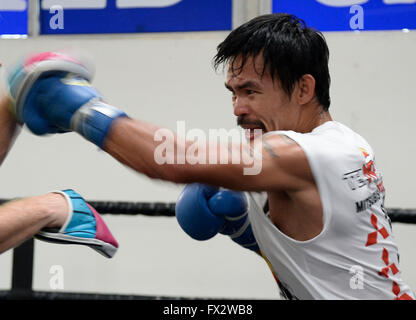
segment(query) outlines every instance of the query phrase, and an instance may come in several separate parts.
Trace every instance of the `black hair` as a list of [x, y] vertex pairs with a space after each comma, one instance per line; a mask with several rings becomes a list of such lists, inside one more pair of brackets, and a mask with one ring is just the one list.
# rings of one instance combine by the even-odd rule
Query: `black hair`
[[[304, 21], [291, 14], [277, 13], [279, 14], [268, 14], [259, 16], [231, 31], [224, 41], [218, 45], [216, 54], [213, 61], [215, 69], [224, 63], [230, 63], [233, 72], [242, 70], [248, 57], [254, 58], [259, 54], [263, 54], [264, 65], [261, 76], [268, 70], [274, 81], [276, 76], [280, 82], [284, 91], [289, 95], [293, 92], [294, 86], [306, 73], [313, 76], [315, 80], [315, 93], [324, 110], [328, 110], [330, 105], [330, 96], [329, 92], [330, 78], [328, 65], [329, 57], [329, 50], [325, 39], [322, 33], [314, 29], [307, 27]], [[242, 64], [235, 69], [234, 62], [238, 57], [242, 57]]]

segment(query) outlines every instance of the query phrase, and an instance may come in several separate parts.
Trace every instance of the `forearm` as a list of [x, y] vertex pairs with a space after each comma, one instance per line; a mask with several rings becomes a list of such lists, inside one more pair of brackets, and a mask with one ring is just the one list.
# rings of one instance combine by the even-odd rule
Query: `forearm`
[[10, 102], [7, 97], [3, 97], [0, 101], [0, 164], [2, 163], [6, 156], [14, 141], [20, 130], [20, 126], [16, 122], [13, 116], [10, 112], [8, 106]]
[[129, 167], [152, 178], [158, 178], [169, 181], [168, 172], [163, 170], [163, 166], [158, 165], [154, 159], [154, 152], [157, 144], [154, 140], [155, 133], [161, 128], [142, 121], [122, 118], [115, 121], [112, 126], [109, 133], [104, 142], [104, 150], [120, 162]]
[[60, 194], [50, 193], [45, 195], [11, 201], [6, 203], [0, 207], [0, 253], [15, 247], [27, 239], [33, 236], [44, 227], [60, 227], [66, 217], [68, 208], [65, 200]]

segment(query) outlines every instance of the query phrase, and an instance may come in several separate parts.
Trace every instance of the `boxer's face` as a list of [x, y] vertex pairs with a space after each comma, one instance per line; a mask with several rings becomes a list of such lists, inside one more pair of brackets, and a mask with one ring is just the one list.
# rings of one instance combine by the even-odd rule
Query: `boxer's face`
[[227, 73], [225, 86], [232, 92], [232, 100], [234, 113], [240, 126], [248, 131], [250, 139], [254, 139], [253, 132], [254, 129], [262, 129], [264, 133], [269, 131], [284, 130], [296, 130], [300, 112], [300, 106], [296, 104], [296, 99], [291, 99], [284, 91], [281, 87], [279, 82], [276, 78], [273, 80], [269, 72], [266, 71], [262, 76], [263, 64], [263, 57], [259, 55], [255, 58], [248, 58], [245, 63], [241, 71], [241, 58], [236, 59], [233, 66], [229, 65]]

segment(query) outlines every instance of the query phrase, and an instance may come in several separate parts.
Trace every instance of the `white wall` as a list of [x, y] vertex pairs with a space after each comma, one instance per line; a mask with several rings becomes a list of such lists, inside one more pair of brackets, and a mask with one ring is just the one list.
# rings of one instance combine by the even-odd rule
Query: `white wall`
[[[120, 217], [105, 215], [105, 219], [122, 246], [114, 259], [105, 259], [88, 248], [47, 244], [36, 241], [34, 290], [49, 290], [49, 270], [52, 265], [62, 265], [65, 273], [65, 290], [69, 291], [179, 296], [254, 298], [275, 299], [279, 297], [274, 281], [265, 263], [252, 253], [238, 247], [222, 235], [204, 243], [192, 240], [181, 231], [174, 218]], [[223, 88], [224, 76], [213, 72], [211, 61], [217, 44], [227, 35], [223, 32], [198, 33], [116, 36], [39, 37], [25, 40], [0, 40], [0, 58], [6, 66], [27, 52], [58, 49], [75, 49], [91, 55], [96, 65], [96, 78], [94, 82], [110, 103], [122, 108], [131, 116], [175, 129], [177, 120], [186, 120], [187, 128], [234, 128], [235, 122], [231, 109], [229, 93]], [[414, 85], [416, 32], [366, 32], [357, 34], [326, 33], [331, 53], [330, 65], [332, 78], [332, 113], [335, 119], [348, 125], [365, 136], [376, 151], [378, 167], [383, 171], [387, 193], [386, 207], [416, 207], [412, 182], [416, 178], [411, 165], [416, 156], [412, 127], [416, 115], [415, 104], [411, 96]], [[182, 186], [150, 180], [118, 164], [115, 160], [74, 134], [46, 137], [36, 137], [24, 130], [0, 170], [0, 198], [34, 195], [61, 188], [74, 188], [90, 200], [175, 201]], [[401, 254], [401, 268], [411, 287], [416, 288], [416, 254], [411, 247], [416, 235], [416, 226], [395, 224], [394, 230]], [[0, 289], [10, 288], [11, 266], [11, 252], [0, 255]]]

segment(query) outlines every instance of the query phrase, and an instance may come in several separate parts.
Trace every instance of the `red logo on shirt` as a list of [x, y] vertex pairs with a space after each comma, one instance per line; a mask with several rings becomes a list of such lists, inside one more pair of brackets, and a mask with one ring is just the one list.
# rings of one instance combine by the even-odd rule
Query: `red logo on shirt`
[[372, 212], [371, 219], [371, 223], [376, 230], [376, 231], [369, 233], [367, 237], [367, 241], [366, 246], [370, 246], [375, 244], [377, 243], [377, 239], [378, 233], [385, 239], [390, 235], [384, 227], [379, 228], [377, 224], [377, 218], [375, 214], [373, 213]]
[[378, 179], [376, 172], [374, 161], [370, 158], [370, 156], [364, 149], [360, 148], [360, 149], [364, 156], [366, 161], [362, 168], [364, 176], [366, 177], [369, 183]]

